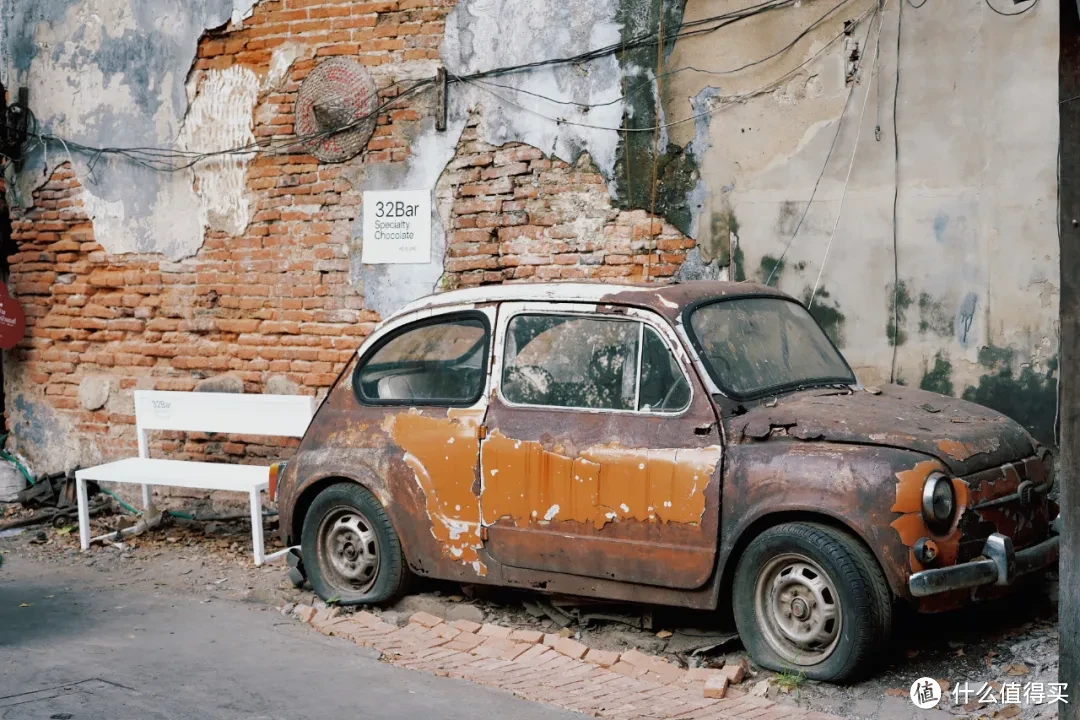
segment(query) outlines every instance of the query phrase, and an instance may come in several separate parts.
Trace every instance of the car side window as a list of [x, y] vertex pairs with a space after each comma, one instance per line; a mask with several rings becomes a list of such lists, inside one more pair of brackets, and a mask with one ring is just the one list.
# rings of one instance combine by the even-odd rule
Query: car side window
[[399, 330], [384, 340], [357, 368], [353, 386], [360, 401], [369, 404], [453, 405], [473, 404], [482, 395], [485, 383], [485, 360], [487, 356], [489, 333], [486, 321], [476, 316], [458, 317], [437, 321], [422, 321]]
[[683, 372], [655, 330], [633, 320], [545, 314], [524, 314], [512, 317], [507, 326], [501, 386], [502, 395], [511, 403], [540, 406], [631, 411], [679, 411], [689, 402], [690, 391]]
[[685, 409], [689, 404], [691, 397], [690, 387], [685, 374], [667, 346], [653, 328], [645, 326], [643, 334], [639, 402], [638, 409], [644, 411], [676, 412]]

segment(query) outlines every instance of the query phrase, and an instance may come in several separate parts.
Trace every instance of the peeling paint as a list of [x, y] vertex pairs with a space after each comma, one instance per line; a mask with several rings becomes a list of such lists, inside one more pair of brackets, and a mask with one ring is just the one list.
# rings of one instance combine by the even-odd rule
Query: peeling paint
[[[169, 148], [176, 141], [187, 105], [184, 81], [195, 57], [202, 32], [250, 14], [254, 0], [159, 0], [153, 3], [129, 3], [116, 0], [42, 0], [14, 15], [5, 33], [5, 53], [14, 67], [8, 85], [27, 85], [40, 130], [92, 147], [136, 146]], [[13, 200], [28, 207], [32, 193], [58, 164], [70, 161], [83, 189], [97, 240], [110, 254], [159, 252], [175, 260], [195, 254], [203, 242], [202, 203], [194, 191], [191, 172], [160, 173], [119, 158], [97, 158], [72, 152], [64, 144], [34, 145], [15, 184], [9, 188]]]
[[[241, 66], [234, 66], [221, 71], [211, 70], [203, 77], [197, 94], [188, 111], [177, 144], [180, 149], [196, 152], [213, 152], [228, 148], [248, 146], [257, 140], [252, 131], [252, 115], [259, 93], [259, 80], [252, 71]], [[254, 154], [246, 153], [209, 159], [199, 162], [194, 168], [201, 208], [201, 221], [210, 229], [237, 235], [243, 232], [250, 221], [250, 206], [246, 194], [246, 169]]]
[[598, 530], [611, 521], [632, 519], [643, 522], [700, 523], [705, 507], [705, 490], [721, 457], [722, 449], [718, 446], [696, 449], [632, 449], [612, 445], [588, 448], [573, 456], [545, 448], [540, 442], [512, 440], [496, 430], [481, 446], [481, 465], [485, 470], [481, 502], [485, 526], [507, 517], [522, 527], [543, 511], [545, 521], [552, 521], [551, 508], [555, 509], [559, 519], [591, 524]]
[[481, 549], [479, 496], [473, 491], [479, 454], [479, 415], [458, 411], [453, 418], [428, 417], [415, 410], [387, 416], [383, 426], [395, 444], [404, 450], [404, 461], [413, 472], [424, 494], [427, 514], [431, 522], [431, 533], [442, 546], [449, 557], [468, 565], [478, 562], [478, 574], [486, 575], [486, 568], [479, 560], [476, 550]]
[[[919, 539], [925, 537], [932, 539], [938, 546], [937, 566], [949, 566], [957, 563], [962, 533], [958, 524], [970, 503], [969, 487], [961, 480], [953, 478], [952, 482], [956, 496], [956, 510], [952, 525], [945, 534], [933, 532], [927, 525], [922, 514], [922, 491], [926, 480], [933, 472], [945, 472], [945, 468], [937, 461], [928, 460], [919, 463], [909, 470], [896, 473], [896, 500], [890, 511], [904, 514], [891, 523], [905, 545], [912, 549]], [[913, 572], [921, 571], [924, 567], [911, 550], [910, 563]]]
[[951, 439], [940, 440], [936, 445], [940, 450], [954, 459], [962, 461], [979, 454], [995, 452], [1001, 445], [996, 437], [989, 437], [981, 441], [967, 443]]

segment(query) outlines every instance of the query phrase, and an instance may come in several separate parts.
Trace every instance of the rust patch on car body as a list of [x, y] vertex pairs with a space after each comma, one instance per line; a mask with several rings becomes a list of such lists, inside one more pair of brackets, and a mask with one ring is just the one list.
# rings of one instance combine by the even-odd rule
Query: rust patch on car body
[[483, 443], [481, 465], [484, 470], [482, 501], [484, 524], [491, 524], [503, 518], [510, 518], [520, 527], [530, 522], [573, 521], [592, 524], [597, 530], [613, 520], [631, 519], [644, 522], [700, 523], [706, 507], [704, 491], [722, 455], [721, 447], [669, 449], [637, 449], [606, 445], [588, 448], [573, 457], [544, 448], [540, 442], [515, 440], [496, 431]]
[[[956, 496], [956, 508], [954, 518], [947, 533], [934, 532], [927, 524], [922, 513], [922, 491], [928, 477], [933, 473], [946, 471], [942, 464], [932, 459], [917, 463], [913, 468], [896, 473], [896, 501], [891, 508], [892, 512], [903, 513], [901, 517], [892, 522], [891, 526], [896, 530], [905, 546], [913, 548], [919, 539], [924, 537], [932, 539], [937, 544], [938, 552], [934, 563], [944, 566], [954, 565], [959, 558], [960, 542], [963, 534], [959, 526], [962, 517], [970, 503], [970, 493], [967, 484], [958, 479], [951, 479]], [[911, 548], [908, 553], [912, 572], [922, 571], [924, 567]]]
[[992, 453], [997, 450], [999, 443], [995, 437], [988, 437], [975, 442], [963, 442], [951, 439], [940, 440], [936, 445], [940, 450], [955, 460], [964, 461], [975, 455], [985, 453]]
[[[843, 391], [821, 388], [790, 393], [764, 403], [749, 407], [732, 419], [730, 437], [736, 442], [758, 442], [781, 436], [799, 439], [915, 450], [940, 461], [951, 475], [960, 477], [1034, 454], [1036, 445], [1020, 426], [999, 413], [972, 403], [902, 386], [888, 385], [877, 396], [863, 391]], [[932, 401], [934, 413], [924, 409]]]
[[447, 556], [462, 563], [471, 564], [480, 576], [486, 574], [486, 568], [476, 553], [482, 547], [479, 498], [474, 490], [479, 452], [479, 421], [483, 411], [459, 410], [448, 412], [448, 418], [428, 417], [415, 410], [387, 416], [384, 427], [395, 444], [405, 452], [404, 461], [413, 472], [425, 496], [427, 513], [431, 523], [431, 533], [442, 546]]

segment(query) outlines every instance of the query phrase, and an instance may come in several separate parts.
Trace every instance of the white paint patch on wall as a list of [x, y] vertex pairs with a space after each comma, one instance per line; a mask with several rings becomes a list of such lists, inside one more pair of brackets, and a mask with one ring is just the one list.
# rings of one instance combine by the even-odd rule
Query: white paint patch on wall
[[315, 48], [306, 44], [294, 42], [287, 42], [274, 48], [271, 57], [267, 74], [263, 79], [262, 90], [267, 91], [277, 89], [286, 78], [290, 67], [298, 58], [310, 56]]
[[256, 0], [233, 0], [233, 5], [231, 17], [231, 22], [238, 25], [245, 19], [251, 16]]
[[128, 248], [135, 249], [135, 240], [129, 229], [124, 222], [125, 218], [124, 203], [118, 200], [111, 202], [95, 195], [83, 184], [82, 191], [82, 200], [87, 214], [90, 218], [93, 226], [95, 240], [110, 254], [129, 252]]
[[[252, 114], [259, 95], [259, 78], [249, 69], [235, 65], [224, 70], [210, 70], [202, 77], [198, 92], [191, 104], [177, 142], [178, 147], [183, 150], [205, 153], [249, 145], [255, 141], [252, 129]], [[234, 235], [242, 233], [250, 222], [250, 202], [246, 195], [246, 170], [253, 154], [247, 153], [210, 158], [199, 162], [193, 169], [200, 203], [202, 225]]]
[[[513, 141], [529, 144], [570, 163], [583, 151], [587, 151], [608, 181], [613, 175], [619, 137], [616, 131], [569, 125], [550, 118], [608, 128], [620, 127], [624, 104], [621, 100], [584, 111], [568, 103], [606, 103], [622, 96], [621, 75], [616, 57], [611, 56], [578, 65], [536, 69], [529, 72], [505, 75], [491, 80], [510, 89], [474, 84], [454, 87], [456, 91], [467, 97], [467, 107], [484, 106], [481, 134], [486, 142], [497, 146]], [[448, 17], [441, 55], [449, 71], [458, 75], [553, 58], [571, 56], [598, 47], [620, 42], [620, 25], [616, 22], [617, 0], [597, 0], [587, 3], [527, 0], [461, 0]], [[533, 95], [517, 92], [515, 88], [528, 89]]]

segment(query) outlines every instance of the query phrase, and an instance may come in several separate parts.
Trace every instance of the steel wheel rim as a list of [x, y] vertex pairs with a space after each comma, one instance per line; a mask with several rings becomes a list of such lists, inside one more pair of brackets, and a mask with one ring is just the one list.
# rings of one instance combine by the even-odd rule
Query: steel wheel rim
[[326, 515], [320, 524], [318, 532], [318, 547], [320, 563], [334, 587], [352, 592], [366, 592], [372, 587], [378, 575], [380, 560], [378, 540], [372, 525], [363, 513], [353, 508], [337, 508]]
[[841, 604], [832, 581], [816, 562], [803, 555], [788, 553], [771, 559], [759, 571], [755, 585], [754, 604], [757, 623], [770, 646], [783, 660], [799, 666], [809, 666], [821, 663], [835, 651], [841, 637], [842, 623]]

